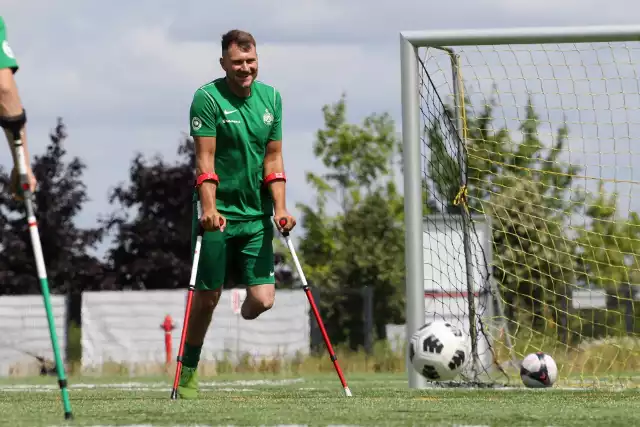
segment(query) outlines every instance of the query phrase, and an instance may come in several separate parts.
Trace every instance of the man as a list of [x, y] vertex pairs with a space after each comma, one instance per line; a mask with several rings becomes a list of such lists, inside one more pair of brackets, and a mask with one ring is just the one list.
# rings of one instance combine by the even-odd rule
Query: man
[[196, 160], [196, 188], [194, 192], [193, 243], [200, 225], [205, 229], [196, 281], [196, 287], [185, 345], [182, 372], [178, 391], [181, 398], [190, 399], [197, 398], [198, 390], [196, 372], [204, 339], [224, 284], [232, 281], [247, 286], [247, 296], [241, 308], [241, 314], [244, 319], [255, 319], [274, 304], [275, 289], [272, 216], [278, 231], [290, 231], [296, 224], [295, 219], [287, 212], [285, 196], [285, 178], [282, 154], [282, 103], [280, 94], [275, 88], [256, 80], [259, 71], [255, 37], [245, 31], [233, 30], [222, 36], [222, 56], [219, 62], [226, 75], [199, 88], [194, 95], [190, 111], [190, 134], [194, 137]]
[[21, 139], [24, 149], [27, 166], [27, 178], [31, 192], [35, 191], [36, 184], [36, 180], [30, 167], [29, 156], [24, 127], [26, 123], [26, 116], [22, 106], [14, 76], [19, 67], [16, 59], [8, 42], [4, 20], [0, 15], [0, 123], [5, 133], [13, 159], [14, 165], [11, 175], [11, 183], [10, 190], [14, 196], [19, 198], [20, 190], [20, 178], [18, 172], [18, 161], [14, 147], [14, 135], [19, 132], [22, 137]]

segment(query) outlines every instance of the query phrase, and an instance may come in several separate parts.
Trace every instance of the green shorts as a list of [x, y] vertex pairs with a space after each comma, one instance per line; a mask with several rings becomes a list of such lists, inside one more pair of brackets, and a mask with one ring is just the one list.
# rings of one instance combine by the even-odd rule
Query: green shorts
[[0, 15], [0, 69], [11, 68], [15, 73], [18, 69], [18, 65], [17, 61], [9, 44], [6, 35], [6, 30], [4, 20]]
[[[196, 279], [196, 290], [216, 290], [226, 285], [242, 285], [251, 286], [265, 284], [275, 284], [273, 241], [274, 230], [270, 217], [246, 221], [234, 221], [228, 220], [224, 231], [205, 232], [203, 237]], [[192, 221], [192, 252], [195, 245], [199, 224], [196, 210], [194, 204], [194, 213]]]

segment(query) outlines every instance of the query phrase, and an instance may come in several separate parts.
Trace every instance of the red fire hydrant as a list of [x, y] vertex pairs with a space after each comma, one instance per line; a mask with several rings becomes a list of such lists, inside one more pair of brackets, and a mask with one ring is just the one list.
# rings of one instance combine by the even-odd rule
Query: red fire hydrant
[[172, 320], [171, 315], [167, 314], [164, 319], [164, 322], [160, 326], [165, 332], [165, 345], [166, 359], [165, 364], [167, 368], [170, 364], [172, 359], [172, 344], [171, 333], [174, 328], [175, 330], [175, 325]]

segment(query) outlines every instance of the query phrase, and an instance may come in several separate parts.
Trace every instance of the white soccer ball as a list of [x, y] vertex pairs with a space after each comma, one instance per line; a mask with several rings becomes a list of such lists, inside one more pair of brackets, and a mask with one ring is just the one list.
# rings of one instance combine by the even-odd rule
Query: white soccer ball
[[438, 320], [427, 323], [414, 333], [409, 344], [409, 356], [414, 369], [427, 379], [431, 381], [448, 381], [454, 379], [462, 370], [470, 358], [470, 354], [465, 335], [459, 328], [448, 322]]
[[553, 386], [553, 385], [557, 379], [558, 371], [557, 366], [553, 358], [549, 355], [543, 352], [537, 352], [526, 355], [521, 364], [520, 375], [525, 386], [532, 388], [544, 388]]

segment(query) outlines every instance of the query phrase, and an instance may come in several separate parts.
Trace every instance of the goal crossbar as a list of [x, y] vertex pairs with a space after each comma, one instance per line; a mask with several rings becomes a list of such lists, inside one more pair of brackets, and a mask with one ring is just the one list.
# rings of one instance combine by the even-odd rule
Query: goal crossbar
[[624, 26], [592, 26], [570, 27], [531, 27], [457, 30], [421, 31], [404, 31], [400, 33], [402, 38], [412, 45], [418, 47], [431, 47], [475, 45], [555, 43], [576, 42], [592, 43], [597, 42], [640, 41], [640, 25], [626, 25]]
[[[418, 49], [428, 47], [446, 50], [455, 56], [455, 46], [548, 44], [640, 41], [640, 25], [614, 26], [548, 27], [535, 27], [422, 31], [400, 31], [401, 96], [402, 130], [404, 169], [405, 225], [406, 309], [406, 333], [407, 339], [424, 324], [425, 316], [423, 241], [424, 224], [423, 219], [423, 203], [421, 137], [419, 80], [418, 69]], [[427, 386], [426, 380], [411, 368], [408, 353], [406, 357], [409, 388], [423, 388]]]

